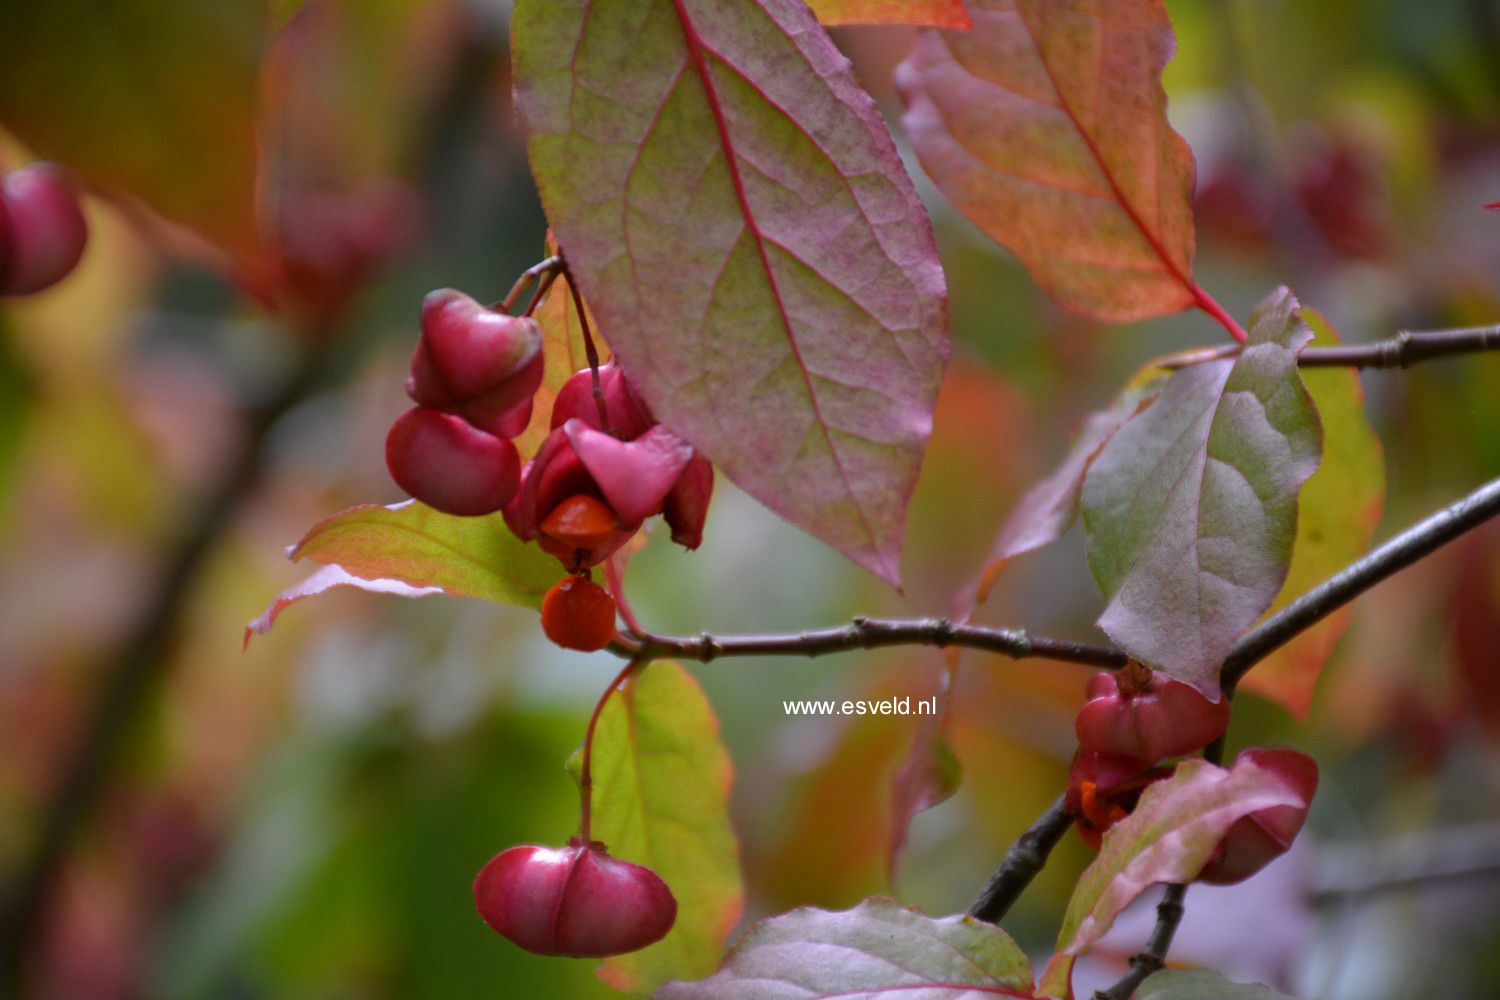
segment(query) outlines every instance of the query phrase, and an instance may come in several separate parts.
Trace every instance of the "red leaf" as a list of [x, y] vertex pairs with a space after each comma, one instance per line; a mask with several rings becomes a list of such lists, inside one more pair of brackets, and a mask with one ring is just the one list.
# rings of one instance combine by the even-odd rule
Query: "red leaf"
[[868, 24], [904, 24], [966, 29], [972, 25], [961, 0], [808, 0], [808, 4], [820, 22], [827, 25]]
[[962, 767], [947, 736], [947, 719], [951, 704], [951, 690], [957, 666], [957, 650], [951, 650], [947, 659], [945, 688], [937, 697], [940, 702], [939, 713], [921, 716], [910, 748], [891, 778], [892, 823], [887, 854], [887, 866], [890, 879], [894, 882], [897, 865], [908, 836], [910, 825], [917, 814], [945, 801], [957, 791], [962, 779]]
[[353, 575], [339, 565], [333, 564], [321, 567], [301, 582], [281, 592], [263, 613], [246, 626], [243, 643], [247, 647], [252, 635], [268, 632], [282, 611], [290, 605], [337, 587], [356, 587], [367, 591], [413, 598], [444, 593], [443, 587], [416, 587], [402, 581], [390, 579], [367, 579]]
[[906, 506], [913, 491], [947, 351], [945, 287], [929, 223], [875, 105], [801, 0], [713, 3], [702, 0], [571, 0], [517, 5], [512, 27], [517, 103], [544, 207], [590, 308], [655, 414], [761, 502], [887, 580], [896, 582]]
[[908, 106], [903, 121], [924, 169], [961, 212], [1017, 255], [1043, 287], [1065, 307], [1106, 320], [1130, 320], [1202, 305], [1233, 330], [1239, 329], [1197, 286], [1191, 275], [1194, 240], [1191, 207], [1195, 163], [1188, 145], [1167, 123], [1161, 73], [1176, 44], [1161, 0], [1092, 0], [1064, 5], [1043, 0], [971, 0], [972, 32], [925, 32], [896, 76]]

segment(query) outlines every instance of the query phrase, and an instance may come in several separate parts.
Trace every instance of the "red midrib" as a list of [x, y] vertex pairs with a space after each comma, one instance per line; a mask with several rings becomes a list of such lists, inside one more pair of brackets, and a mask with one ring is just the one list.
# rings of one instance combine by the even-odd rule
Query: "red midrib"
[[871, 544], [878, 547], [878, 540], [862, 507], [857, 500], [838, 451], [829, 435], [827, 426], [822, 416], [816, 391], [798, 345], [766, 248], [767, 239], [760, 230], [750, 206], [727, 121], [710, 73], [705, 56], [706, 45], [698, 34], [683, 0], [673, 0], [691, 59], [701, 81], [714, 119], [744, 223], [754, 242], [769, 286], [776, 302], [777, 313], [807, 390], [814, 417], [828, 442], [829, 451], [846, 493], [850, 498]]

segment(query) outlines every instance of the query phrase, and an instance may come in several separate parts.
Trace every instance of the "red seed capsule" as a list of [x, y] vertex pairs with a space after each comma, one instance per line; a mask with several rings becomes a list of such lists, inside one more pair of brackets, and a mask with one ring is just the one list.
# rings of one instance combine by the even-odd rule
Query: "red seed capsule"
[[478, 429], [457, 416], [418, 406], [406, 411], [393, 425], [386, 440], [387, 467], [394, 481], [415, 498], [438, 510], [460, 516], [476, 516], [495, 512], [511, 501], [520, 485], [520, 457], [512, 442]]
[[560, 850], [530, 845], [511, 848], [492, 858], [478, 874], [473, 887], [477, 910], [490, 927], [522, 948], [538, 954], [591, 958], [621, 954], [641, 949], [665, 937], [675, 921], [677, 903], [666, 883], [648, 867], [611, 858], [600, 843], [584, 844], [575, 838]]
[[565, 648], [583, 651], [593, 651], [606, 647], [615, 635], [615, 602], [608, 592], [585, 577], [567, 577], [549, 591], [542, 602], [541, 617], [544, 632], [552, 641]]

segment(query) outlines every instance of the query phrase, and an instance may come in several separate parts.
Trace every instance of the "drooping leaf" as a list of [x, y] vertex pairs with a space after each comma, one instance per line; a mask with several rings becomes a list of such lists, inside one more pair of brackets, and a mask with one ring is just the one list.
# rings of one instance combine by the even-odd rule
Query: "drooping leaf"
[[[640, 951], [611, 958], [601, 966], [600, 977], [613, 987], [643, 996], [669, 979], [704, 976], [716, 967], [729, 933], [740, 916], [743, 900], [737, 843], [728, 819], [728, 798], [732, 777], [731, 763], [719, 739], [717, 719], [696, 681], [676, 664], [657, 661], [634, 675], [606, 706], [596, 727], [592, 761], [593, 795], [592, 837], [605, 843], [613, 856], [651, 867], [667, 884], [679, 903], [675, 927], [663, 940]], [[577, 777], [580, 754], [569, 763]]]
[[[1323, 457], [1318, 470], [1301, 489], [1295, 546], [1287, 579], [1271, 613], [1312, 588], [1367, 552], [1384, 508], [1385, 470], [1382, 444], [1365, 416], [1361, 383], [1354, 370], [1335, 368], [1309, 368], [1301, 376], [1319, 411], [1325, 434]], [[1345, 605], [1259, 662], [1241, 681], [1240, 687], [1279, 700], [1300, 719], [1307, 719], [1316, 682], [1352, 616], [1353, 605]], [[1325, 318], [1310, 309], [1300, 314], [1314, 332], [1317, 346], [1338, 344], [1340, 338]]]
[[992, 547], [988, 562], [979, 578], [960, 598], [965, 613], [984, 600], [1012, 558], [1054, 542], [1065, 533], [1076, 518], [1085, 474], [1094, 457], [1115, 431], [1159, 394], [1163, 384], [1157, 380], [1124, 392], [1108, 409], [1091, 414], [1083, 423], [1062, 463], [1052, 474], [1028, 491], [1008, 518]]
[[1186, 143], [1167, 123], [1161, 73], [1176, 44], [1162, 0], [968, 0], [973, 31], [926, 31], [896, 75], [908, 106], [903, 121], [923, 168], [955, 206], [989, 235], [1015, 253], [1044, 288], [1065, 307], [1106, 320], [1128, 320], [1183, 310], [1202, 295], [1191, 275], [1194, 239], [1191, 209], [1195, 162]]
[[836, 912], [804, 907], [754, 925], [735, 946], [718, 973], [702, 982], [669, 984], [655, 994], [655, 1000], [721, 1000], [739, 998], [762, 1000], [818, 1000], [822, 998], [869, 998], [885, 996], [931, 1000], [967, 1000], [998, 996], [1031, 998], [1032, 977], [1029, 961], [1017, 946], [999, 927], [961, 915], [936, 920], [888, 899], [873, 898], [848, 911]]
[[1128, 653], [1217, 699], [1219, 667], [1231, 645], [1271, 604], [1285, 579], [1296, 534], [1298, 490], [1318, 466], [1322, 435], [1317, 413], [1298, 374], [1297, 356], [1312, 334], [1296, 315], [1296, 299], [1283, 287], [1253, 312], [1250, 341], [1238, 358], [1192, 365], [1171, 376], [1157, 402], [1118, 429], [1088, 467], [1081, 498], [1091, 570], [1110, 602], [1097, 624]]
[[1286, 995], [1261, 984], [1243, 984], [1233, 982], [1214, 972], [1206, 970], [1162, 970], [1147, 978], [1135, 994], [1136, 1000], [1294, 1000]]
[[962, 765], [947, 735], [947, 723], [952, 704], [951, 694], [959, 666], [960, 649], [945, 650], [940, 692], [935, 696], [939, 711], [919, 718], [916, 732], [909, 750], [891, 777], [891, 830], [887, 854], [887, 864], [890, 880], [894, 883], [898, 860], [907, 840], [910, 827], [917, 814], [945, 801], [957, 791], [962, 779]]
[[263, 613], [246, 626], [243, 642], [247, 646], [253, 634], [266, 634], [284, 609], [292, 604], [338, 587], [354, 587], [372, 592], [408, 597], [428, 596], [445, 592], [439, 587], [416, 587], [402, 581], [389, 579], [368, 579], [353, 575], [336, 563], [321, 567], [299, 583], [281, 592]]
[[269, 17], [265, 0], [230, 0], [208, 4], [185, 0], [142, 0], [129, 4], [50, 0], [0, 4], [0, 122], [39, 155], [65, 162], [107, 194], [138, 197], [163, 216], [197, 231], [242, 263], [260, 254], [256, 222], [256, 115], [258, 62], [267, 36]]
[[968, 28], [971, 24], [962, 0], [809, 0], [808, 4], [820, 22], [827, 25], [866, 24], [901, 24], [924, 25], [952, 28]]
[[929, 223], [873, 102], [801, 0], [713, 3], [701, 0], [564, 0], [517, 5], [512, 27], [517, 102], [544, 208], [590, 307], [655, 413], [761, 502], [890, 582], [895, 582], [906, 505], [912, 494], [947, 351], [944, 282]]
[[393, 505], [357, 505], [316, 524], [288, 554], [294, 559], [307, 557], [321, 563], [338, 565], [351, 574], [368, 580], [393, 579], [418, 587], [438, 587], [450, 595], [476, 597], [539, 609], [543, 595], [565, 575], [560, 563], [534, 545], [523, 544], [509, 531], [499, 513], [476, 518], [443, 514], [413, 500]]
[[1182, 761], [1172, 777], [1146, 788], [1134, 812], [1107, 831], [1098, 857], [1081, 876], [1070, 901], [1058, 939], [1058, 949], [1042, 977], [1040, 991], [1053, 996], [1067, 996], [1073, 961], [1108, 930], [1117, 915], [1148, 886], [1164, 882], [1188, 882], [1198, 875], [1231, 825], [1245, 815], [1277, 806], [1307, 806], [1307, 802], [1278, 773], [1243, 759], [1227, 770], [1197, 758]]

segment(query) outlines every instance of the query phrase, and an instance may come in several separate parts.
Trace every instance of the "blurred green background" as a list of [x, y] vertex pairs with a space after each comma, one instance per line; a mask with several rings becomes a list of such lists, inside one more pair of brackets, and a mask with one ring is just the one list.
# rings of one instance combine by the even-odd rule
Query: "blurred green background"
[[[607, 997], [587, 961], [532, 957], [493, 935], [474, 915], [468, 884], [488, 857], [513, 843], [560, 843], [576, 831], [577, 794], [563, 767], [617, 661], [551, 647], [531, 612], [462, 599], [403, 600], [342, 591], [297, 606], [242, 652], [242, 627], [307, 570], [282, 556], [312, 523], [355, 503], [401, 500], [382, 463], [424, 292], [444, 284], [493, 301], [542, 253], [544, 227], [509, 106], [505, 2], [426, 0], [192, 3], [187, 0], [13, 0], [0, 6], [0, 165], [59, 158], [90, 181], [91, 244], [79, 271], [46, 294], [0, 302], [0, 900], [16, 900], [104, 698], [118, 710], [119, 751], [87, 757], [101, 768], [20, 951], [1, 955], [20, 995], [53, 998]], [[1179, 51], [1166, 76], [1173, 120], [1199, 157], [1198, 280], [1238, 316], [1283, 282], [1354, 342], [1500, 319], [1500, 214], [1480, 207], [1500, 198], [1500, 4], [1483, 0], [1169, 0]], [[1318, 689], [1307, 724], [1252, 694], [1238, 701], [1230, 748], [1271, 742], [1308, 749], [1324, 764], [1324, 783], [1295, 868], [1187, 908], [1206, 940], [1179, 949], [1306, 996], [1495, 997], [1500, 983], [1500, 530], [1480, 530], [1364, 598]], [[1223, 338], [1197, 313], [1108, 328], [1059, 312], [1006, 254], [952, 213], [923, 180], [952, 291], [954, 357], [908, 532], [901, 596], [719, 482], [703, 548], [688, 556], [659, 538], [632, 562], [628, 590], [642, 623], [659, 632], [772, 632], [841, 624], [853, 616], [947, 615], [1014, 501], [1061, 456], [1073, 427], [1151, 357]], [[964, 657], [950, 732], [966, 777], [956, 797], [917, 817], [894, 886], [887, 875], [891, 775], [910, 743], [914, 719], [788, 718], [783, 700], [929, 695], [942, 657], [913, 650], [691, 666], [717, 708], [736, 771], [734, 802], [752, 920], [801, 904], [840, 907], [885, 892], [939, 915], [965, 910], [1004, 850], [1062, 788], [1085, 669]], [[1471, 357], [1363, 376], [1369, 418], [1386, 448], [1384, 537], [1500, 473], [1500, 357]], [[1009, 568], [979, 620], [1086, 639], [1102, 606], [1075, 533]], [[1364, 896], [1324, 890], [1339, 864], [1374, 865], [1395, 836], [1438, 851], [1453, 828], [1468, 831], [1482, 874]], [[1006, 926], [1027, 947], [1044, 954], [1087, 850], [1071, 834]], [[913, 32], [866, 27], [835, 36], [889, 113], [900, 115], [889, 79]], [[1261, 905], [1301, 933], [1277, 946], [1249, 947], [1240, 905]]]

